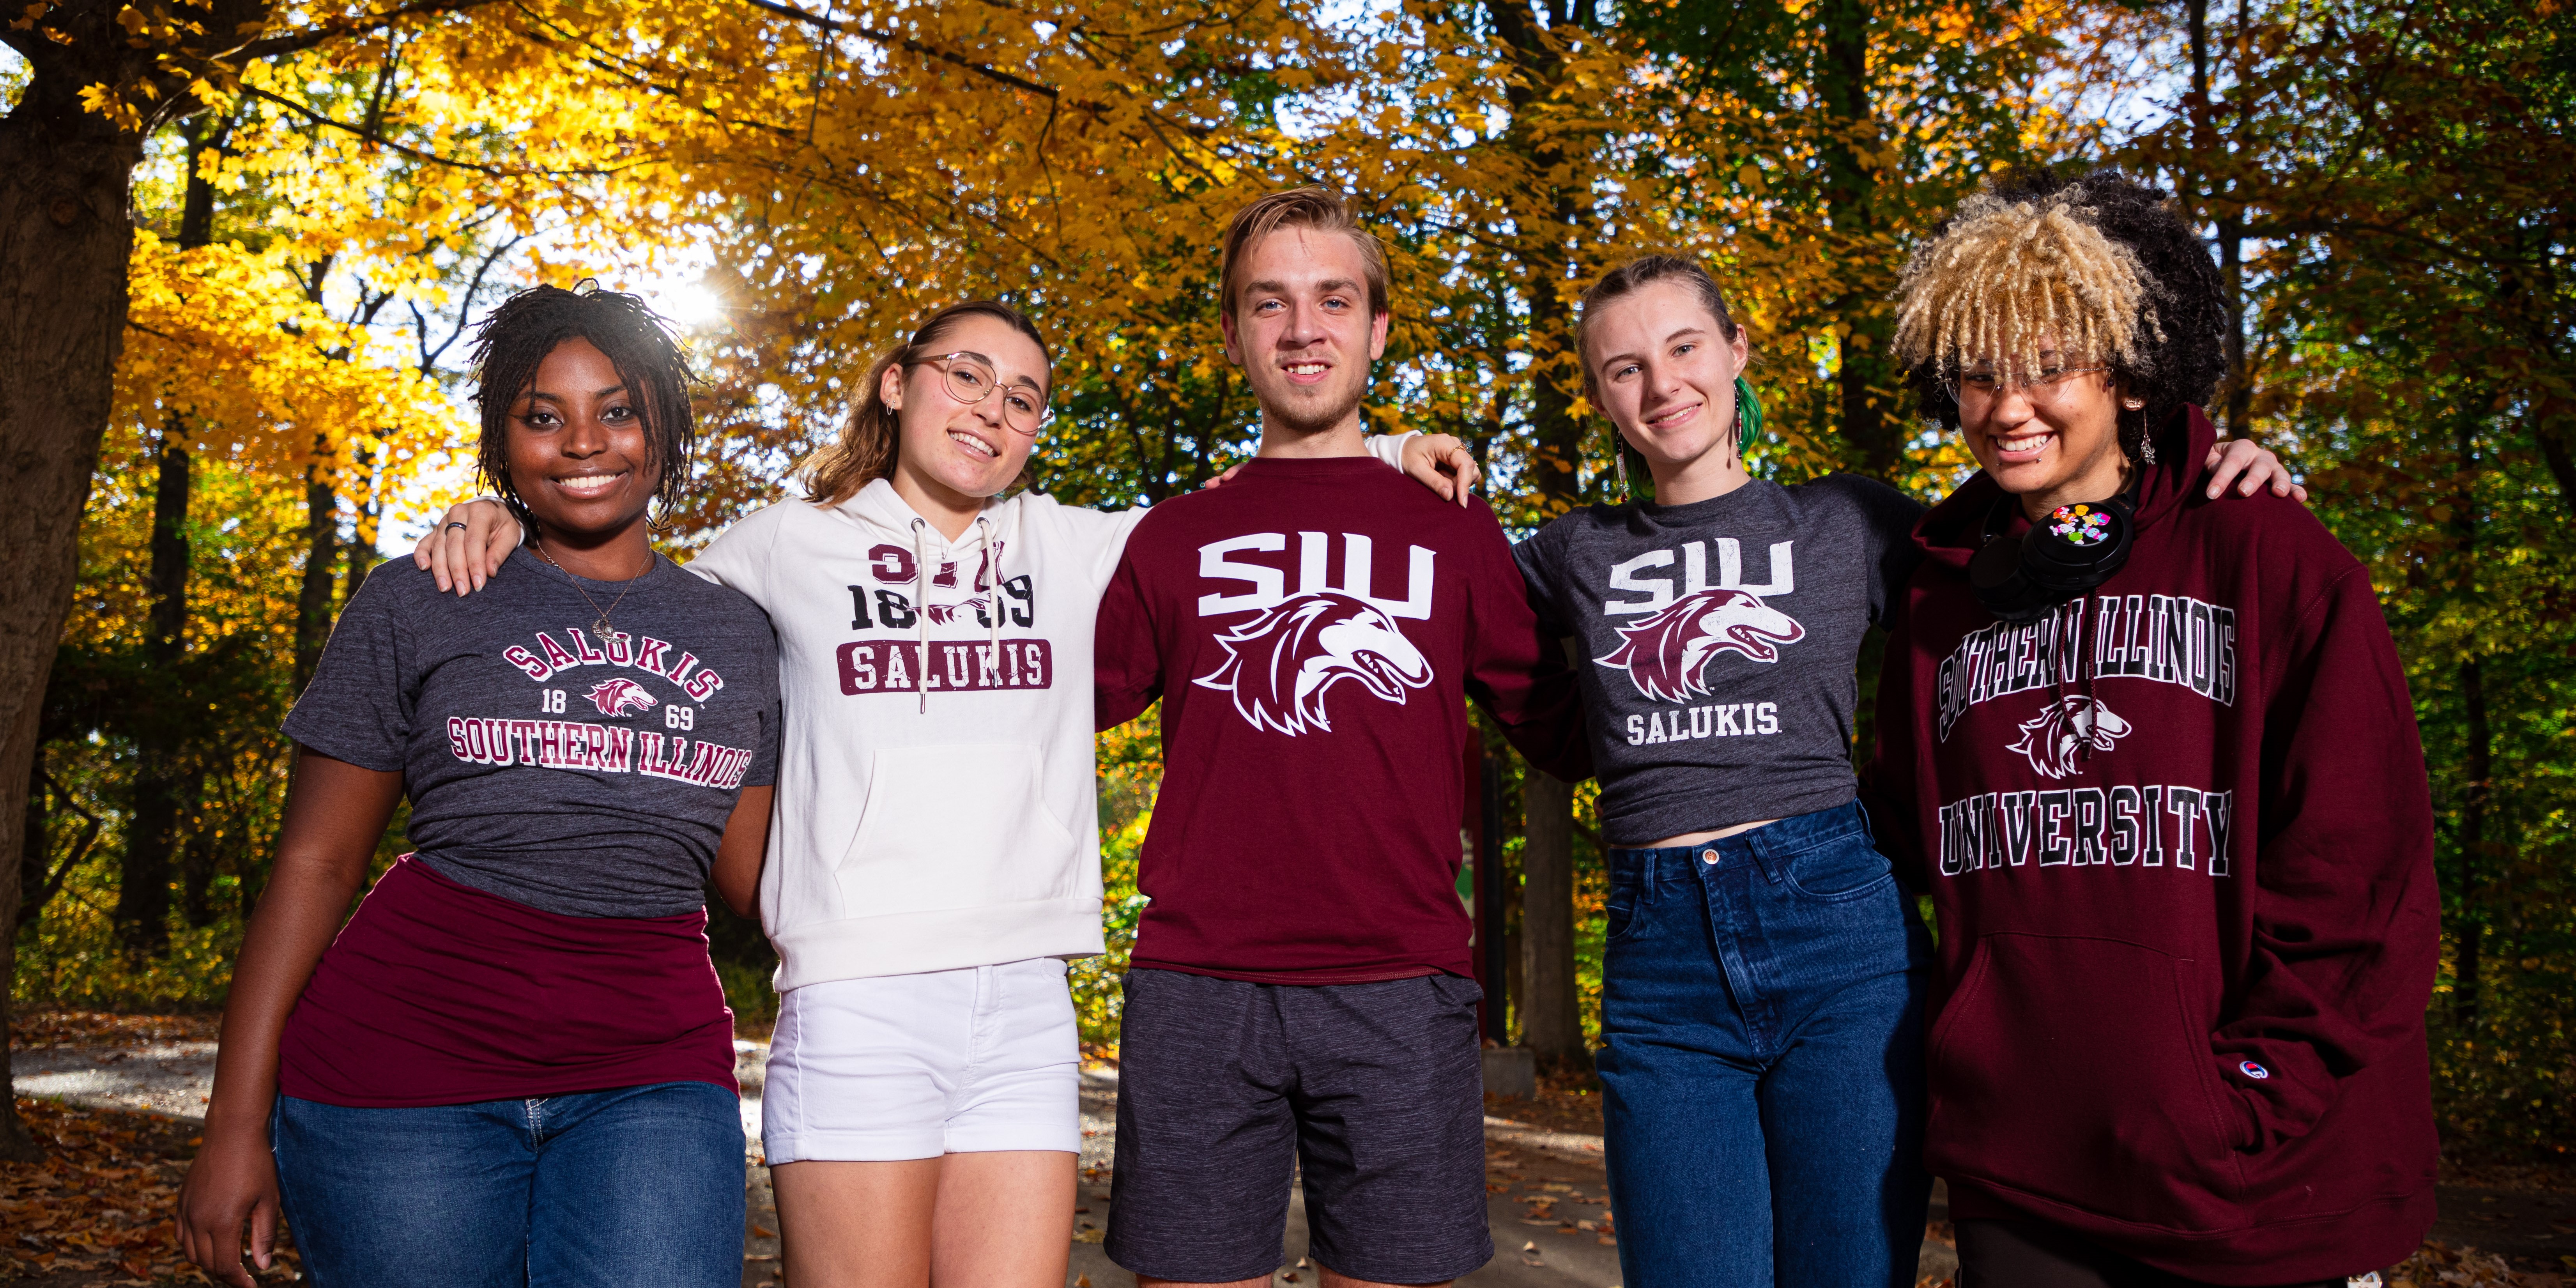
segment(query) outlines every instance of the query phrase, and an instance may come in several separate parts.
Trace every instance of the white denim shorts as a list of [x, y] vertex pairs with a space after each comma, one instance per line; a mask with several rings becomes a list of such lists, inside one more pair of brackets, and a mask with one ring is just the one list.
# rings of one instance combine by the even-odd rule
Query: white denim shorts
[[1080, 1149], [1078, 1034], [1062, 959], [1040, 958], [989, 966], [808, 984], [784, 995], [765, 1072], [761, 1131], [767, 1162], [910, 1160], [961, 1152]]

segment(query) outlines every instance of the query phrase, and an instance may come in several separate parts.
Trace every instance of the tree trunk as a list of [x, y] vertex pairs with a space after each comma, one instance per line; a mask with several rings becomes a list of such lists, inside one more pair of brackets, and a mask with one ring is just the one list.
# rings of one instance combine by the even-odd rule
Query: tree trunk
[[[1865, 0], [1831, 0], [1822, 6], [1824, 58], [1818, 79], [1819, 100], [1837, 125], [1822, 149], [1828, 219], [1848, 264], [1860, 264], [1877, 255], [1868, 241], [1878, 232], [1875, 205], [1877, 181], [1859, 146], [1864, 141], [1874, 146], [1883, 134], [1875, 122], [1868, 76], [1871, 5]], [[1903, 471], [1906, 426], [1888, 404], [1900, 381], [1892, 356], [1893, 314], [1886, 301], [1894, 279], [1873, 272], [1855, 282], [1830, 305], [1837, 322], [1839, 356], [1837, 387], [1840, 431], [1858, 471], [1894, 485]]]
[[[0, 855], [22, 852], [26, 802], [6, 797], [25, 789], [39, 736], [42, 698], [76, 578], [79, 523], [112, 407], [112, 382], [127, 312], [132, 231], [130, 184], [147, 132], [194, 100], [186, 86], [216, 61], [238, 66], [242, 32], [266, 26], [268, 0], [216, 0], [192, 11], [178, 47], [128, 30], [119, 20], [135, 11], [113, 2], [75, 0], [29, 11], [7, 42], [26, 63], [27, 81], [17, 102], [0, 121], [0, 373], [0, 493], [11, 501], [0, 510], [0, 616]], [[33, 1160], [39, 1152], [17, 1117], [5, 1064], [0, 1064], [0, 1160]], [[0, 927], [13, 924], [19, 896], [16, 864], [0, 863]], [[126, 123], [81, 101], [98, 86], [135, 115]], [[14, 972], [14, 938], [0, 944], [0, 972]], [[0, 1040], [8, 1030], [8, 1010], [0, 1005]]]
[[150, 676], [137, 696], [151, 708], [138, 712], [133, 811], [124, 846], [115, 919], [123, 946], [139, 956], [158, 956], [167, 949], [170, 880], [182, 822], [191, 811], [187, 737], [195, 723], [184, 674], [187, 589], [192, 560], [186, 528], [191, 487], [191, 463], [182, 427], [175, 419], [163, 429], [150, 549], [152, 602], [143, 650]]
[[329, 635], [333, 619], [334, 563], [338, 545], [337, 497], [318, 462], [306, 469], [307, 539], [308, 549], [299, 592], [295, 648], [294, 687], [299, 693], [309, 681]]
[[1526, 990], [1522, 997], [1523, 1043], [1541, 1060], [1562, 1063], [1579, 1061], [1587, 1054], [1577, 1000], [1572, 918], [1572, 786], [1532, 767], [1525, 776], [1522, 791], [1525, 810], [1523, 949]]
[[[76, 578], [78, 530], [111, 406], [112, 374], [121, 348], [132, 234], [128, 208], [130, 173], [141, 157], [141, 140], [82, 107], [78, 95], [96, 69], [47, 57], [32, 61], [32, 75], [17, 106], [0, 123], [0, 372], [0, 496], [0, 548], [11, 552], [0, 564], [0, 855], [22, 852], [27, 801], [5, 798], [26, 789], [39, 735], [42, 698]], [[7, 1072], [0, 1067], [0, 1160], [32, 1160], [40, 1155], [16, 1114]], [[20, 895], [17, 864], [0, 864], [0, 926], [13, 925]], [[14, 969], [14, 935], [0, 946], [0, 971]], [[7, 1010], [0, 1008], [0, 1038], [8, 1028]]]
[[2466, 782], [2458, 835], [2460, 873], [2455, 962], [2454, 1016], [2461, 1029], [2473, 1029], [2479, 1020], [2479, 998], [2482, 982], [2482, 933], [2484, 920], [2477, 910], [2477, 892], [2481, 874], [2492, 770], [2492, 739], [2480, 660], [2473, 658], [2460, 663], [2459, 674], [2467, 727]]

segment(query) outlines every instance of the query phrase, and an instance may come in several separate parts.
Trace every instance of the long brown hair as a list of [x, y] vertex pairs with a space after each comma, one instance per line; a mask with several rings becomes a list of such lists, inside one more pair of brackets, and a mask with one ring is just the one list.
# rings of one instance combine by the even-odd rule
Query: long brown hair
[[874, 361], [859, 389], [859, 397], [846, 418], [839, 441], [815, 452], [802, 467], [808, 497], [818, 505], [832, 505], [848, 499], [873, 481], [893, 475], [900, 453], [899, 413], [885, 404], [881, 394], [884, 375], [891, 369], [910, 366], [934, 351], [934, 346], [963, 319], [977, 315], [999, 319], [1036, 344], [1051, 373], [1052, 353], [1031, 320], [1012, 306], [992, 299], [972, 299], [943, 307], [932, 314], [907, 342], [887, 350]]

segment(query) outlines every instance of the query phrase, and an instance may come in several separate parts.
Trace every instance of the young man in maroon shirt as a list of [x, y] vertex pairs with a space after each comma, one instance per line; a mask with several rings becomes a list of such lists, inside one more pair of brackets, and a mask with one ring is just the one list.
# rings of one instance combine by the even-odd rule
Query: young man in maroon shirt
[[1364, 455], [1361, 406], [1389, 319], [1382, 252], [1331, 193], [1303, 188], [1263, 197], [1236, 214], [1225, 238], [1222, 310], [1227, 357], [1243, 370], [1264, 412], [1260, 452], [1225, 487], [1160, 503], [1136, 528], [1099, 611], [1096, 661], [1099, 724], [1111, 728], [1161, 699], [1166, 775], [1141, 858], [1140, 887], [1150, 898], [1125, 986], [1116, 1167], [1107, 1253], [1146, 1283], [1263, 1285], [1279, 1263], [1290, 1182], [1301, 1166], [1312, 1256], [1326, 1285], [1445, 1284], [1488, 1260], [1480, 1074], [1467, 917], [1455, 892], [1464, 783], [1456, 764], [1472, 696], [1536, 762], [1567, 777], [1587, 777], [1578, 704], [1559, 648], [1541, 631], [1500, 527], [1483, 502], [1454, 506]]
[[2215, 433], [2199, 407], [2222, 374], [2223, 295], [2205, 247], [2156, 192], [2106, 170], [2070, 183], [2046, 176], [2009, 182], [1968, 202], [1907, 270], [1897, 339], [1922, 393], [1985, 467], [1917, 525], [1925, 555], [1894, 621], [1880, 688], [1879, 756], [1871, 776], [1890, 841], [1911, 840], [1941, 928], [1928, 1048], [1927, 1166], [1947, 1179], [1965, 1288], [2325, 1287], [2404, 1259], [2431, 1224], [2435, 1152], [2424, 1016], [2437, 961], [2437, 904], [2427, 783], [2404, 677], [2366, 570], [2301, 506], [2268, 496], [2214, 504], [2198, 475]]

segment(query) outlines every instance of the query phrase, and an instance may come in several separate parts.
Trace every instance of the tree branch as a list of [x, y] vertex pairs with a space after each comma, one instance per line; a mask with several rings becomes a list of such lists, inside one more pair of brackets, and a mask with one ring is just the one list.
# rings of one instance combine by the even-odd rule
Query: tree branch
[[381, 30], [404, 19], [418, 16], [459, 13], [501, 2], [497, 0], [415, 0], [389, 10], [254, 40], [240, 47], [235, 54], [245, 60], [258, 60], [308, 50], [333, 41]]

